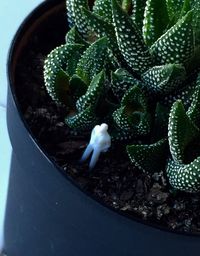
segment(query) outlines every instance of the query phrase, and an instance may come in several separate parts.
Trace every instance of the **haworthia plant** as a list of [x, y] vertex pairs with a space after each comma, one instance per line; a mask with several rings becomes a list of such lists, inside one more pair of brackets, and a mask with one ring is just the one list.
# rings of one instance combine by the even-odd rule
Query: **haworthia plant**
[[[159, 170], [163, 170], [165, 166], [168, 149], [167, 139], [161, 139], [161, 140], [152, 144], [146, 145], [135, 145], [127, 146], [127, 151], [130, 158], [133, 163], [134, 164], [140, 169], [144, 171], [154, 172]], [[158, 156], [159, 154], [160, 156], [159, 162], [158, 160], [157, 162]]]
[[200, 132], [198, 128], [188, 116], [185, 111], [184, 107], [181, 101], [177, 100], [173, 105], [171, 109], [169, 120], [168, 131], [168, 135], [170, 150], [173, 159], [178, 162], [183, 163], [184, 161], [185, 155], [185, 148], [189, 146], [191, 142], [198, 138]]
[[199, 157], [195, 159], [195, 160], [188, 164], [182, 164], [174, 161], [170, 159], [168, 163], [167, 170], [167, 175], [169, 179], [170, 184], [175, 188], [186, 192], [198, 192], [200, 189], [200, 157]]
[[162, 35], [166, 28], [169, 22], [166, 3], [165, 0], [150, 0], [146, 1], [146, 6], [144, 14], [143, 29], [143, 36], [146, 43], [146, 44], [150, 46]]
[[108, 123], [112, 141], [120, 140], [123, 145], [122, 150], [126, 148], [129, 157], [133, 165], [145, 172], [165, 171], [170, 183], [174, 188], [189, 192], [200, 191], [200, 79], [200, 5], [198, 0], [95, 0], [89, 4], [87, 0], [66, 0], [68, 18], [70, 29], [66, 36], [66, 44], [60, 46], [55, 49], [47, 56], [44, 66], [44, 77], [45, 85], [49, 94], [56, 103], [65, 106], [68, 114], [65, 118], [65, 122], [70, 128], [78, 132], [84, 130], [90, 132], [93, 127], [101, 122]]
[[158, 62], [162, 64], [171, 63], [175, 63], [182, 64], [186, 62], [192, 55], [194, 52], [194, 39], [192, 21], [192, 17], [193, 12], [189, 11], [184, 17], [179, 20], [178, 21], [175, 25], [168, 30], [152, 45], [151, 50], [152, 54], [154, 54]]
[[151, 56], [147, 47], [145, 44], [143, 39], [137, 27], [132, 21], [128, 15], [128, 14], [124, 12], [116, 0], [112, 0], [113, 21], [115, 29], [116, 35], [117, 40], [119, 48], [124, 58], [132, 69], [134, 71], [141, 73], [145, 71], [150, 67], [152, 66], [153, 60], [152, 56]]

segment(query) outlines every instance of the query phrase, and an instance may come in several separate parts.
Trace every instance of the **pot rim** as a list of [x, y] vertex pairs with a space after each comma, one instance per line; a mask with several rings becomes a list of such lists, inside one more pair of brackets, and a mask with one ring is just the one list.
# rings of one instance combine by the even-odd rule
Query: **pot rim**
[[60, 5], [61, 8], [64, 3], [64, 0], [47, 0], [42, 2], [38, 5], [27, 15], [18, 28], [10, 44], [9, 50], [7, 56], [7, 75], [8, 87], [10, 88], [14, 103], [18, 113], [21, 121], [26, 129], [32, 141], [36, 146], [40, 153], [44, 155], [46, 159], [63, 177], [69, 181], [84, 195], [92, 199], [113, 212], [118, 214], [124, 218], [127, 218], [132, 221], [135, 221], [141, 224], [150, 226], [150, 227], [164, 231], [169, 233], [187, 236], [199, 237], [200, 233], [195, 232], [193, 233], [189, 232], [185, 232], [174, 230], [158, 224], [150, 220], [146, 220], [114, 208], [107, 204], [102, 200], [98, 197], [88, 192], [84, 189], [79, 186], [70, 176], [66, 174], [60, 166], [54, 161], [52, 157], [48, 155], [30, 129], [30, 128], [25, 119], [20, 107], [20, 104], [16, 95], [14, 83], [12, 75], [13, 58], [16, 50], [20, 44], [20, 42], [23, 37], [24, 32], [28, 33], [29, 25], [33, 25], [34, 21], [37, 17], [41, 17], [41, 13], [54, 7], [56, 9]]

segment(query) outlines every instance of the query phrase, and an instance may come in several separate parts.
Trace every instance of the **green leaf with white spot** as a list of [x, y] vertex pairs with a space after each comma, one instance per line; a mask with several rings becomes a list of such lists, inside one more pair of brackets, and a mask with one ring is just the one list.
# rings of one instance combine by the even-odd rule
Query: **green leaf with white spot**
[[188, 192], [192, 193], [200, 191], [200, 157], [199, 157], [195, 159], [195, 160], [188, 164], [178, 163], [177, 162], [173, 160], [169, 160], [166, 172], [169, 180], [169, 182], [173, 188], [184, 191], [184, 192]]
[[70, 95], [70, 90], [69, 79], [70, 79], [67, 73], [61, 69], [60, 69], [57, 74], [55, 79], [54, 92], [56, 97], [59, 102], [64, 104], [70, 108], [74, 108], [74, 104], [72, 99]]
[[135, 139], [135, 134], [130, 132], [131, 131], [127, 131], [122, 129], [117, 126], [114, 126], [109, 128], [111, 137], [111, 141], [116, 142], [125, 141], [129, 141]]
[[152, 135], [153, 141], [157, 141], [166, 136], [168, 129], [168, 122], [170, 109], [159, 102], [156, 105], [155, 114], [154, 123], [152, 129]]
[[137, 110], [135, 111], [140, 111], [144, 112], [148, 110], [148, 104], [147, 99], [145, 95], [141, 89], [138, 86], [134, 85], [126, 92], [121, 101], [121, 105], [125, 106], [126, 105], [131, 107], [133, 104], [133, 109]]
[[192, 96], [194, 93], [196, 89], [196, 87], [194, 83], [188, 84], [187, 83], [182, 87], [184, 88], [178, 88], [173, 92], [161, 98], [161, 102], [166, 106], [171, 107], [173, 103], [177, 100], [181, 100], [182, 101], [184, 106], [188, 108], [190, 105], [192, 100]]
[[104, 86], [105, 80], [105, 73], [106, 72], [102, 71], [96, 75], [91, 82], [85, 94], [79, 98], [76, 104], [76, 106], [79, 112], [83, 111], [85, 109], [90, 105], [94, 107], [98, 104], [100, 98], [102, 97], [105, 90], [105, 84]]
[[194, 0], [192, 4], [193, 11], [194, 15], [193, 16], [193, 20], [192, 25], [193, 23], [194, 31], [195, 45], [200, 45], [200, 1], [198, 0]]
[[162, 35], [167, 26], [169, 22], [168, 14], [167, 10], [166, 1], [164, 0], [147, 0], [146, 2], [146, 6], [144, 15], [143, 26], [143, 37], [146, 44], [150, 46]]
[[189, 12], [192, 8], [191, 4], [191, 0], [185, 0], [182, 7], [180, 14], [180, 18], [187, 14], [187, 12]]
[[92, 44], [87, 49], [83, 54], [79, 61], [77, 65], [76, 73], [88, 86], [94, 77], [96, 75], [104, 68], [108, 58], [108, 52], [107, 47], [108, 45], [107, 40], [104, 36], [104, 38], [101, 38]]
[[89, 34], [89, 29], [87, 21], [83, 15], [82, 14], [82, 9], [83, 7], [89, 10], [88, 1], [89, 0], [71, 0], [73, 5], [73, 9], [74, 15], [75, 24], [78, 30], [83, 36], [87, 38]]
[[96, 117], [95, 112], [93, 106], [88, 106], [87, 108], [82, 111], [78, 113], [74, 113], [73, 115], [70, 115], [65, 118], [65, 123], [71, 128], [77, 130], [88, 130], [92, 129], [98, 122], [100, 120]]
[[170, 150], [173, 160], [179, 163], [184, 163], [185, 157], [185, 152], [190, 143], [199, 138], [200, 132], [199, 130], [187, 115], [183, 105], [181, 101], [177, 100], [173, 105], [170, 112], [168, 128], [168, 138], [169, 142]]
[[75, 102], [76, 101], [80, 98], [80, 97], [86, 93], [88, 86], [84, 83], [85, 82], [81, 80], [80, 77], [78, 77], [75, 73], [70, 79], [69, 84], [70, 82], [70, 92], [71, 96]]
[[111, 50], [113, 54], [117, 59], [119, 62], [123, 64], [125, 62], [123, 57], [118, 47], [118, 46], [115, 34], [114, 26], [106, 21], [102, 17], [98, 16], [84, 8], [83, 9], [82, 11], [86, 18], [89, 26], [92, 32], [94, 32], [98, 37], [102, 37], [106, 36], [108, 42], [108, 46]]
[[143, 113], [139, 111], [132, 111], [131, 113], [127, 112], [127, 107], [125, 106], [121, 106], [120, 108], [113, 112], [113, 119], [118, 128], [119, 128], [128, 134], [132, 134], [134, 137], [147, 135], [150, 131], [151, 127], [151, 118], [149, 114], [150, 113]]
[[121, 72], [120, 69], [119, 69], [114, 72], [111, 73], [111, 88], [113, 92], [113, 94], [119, 99], [117, 100], [121, 100], [126, 91], [131, 87], [135, 85], [136, 85], [139, 87], [141, 87], [141, 81], [135, 78], [127, 72]]
[[148, 104], [144, 94], [142, 92], [137, 86], [133, 86], [126, 92], [121, 101], [121, 107], [114, 111], [113, 114], [113, 119], [115, 123], [119, 128], [136, 136], [138, 136], [145, 135], [149, 133], [151, 128], [151, 117], [149, 113], [148, 112]]
[[152, 56], [150, 54], [147, 47], [144, 42], [141, 34], [137, 27], [133, 22], [128, 15], [119, 5], [116, 0], [112, 0], [113, 21], [115, 29], [118, 45], [121, 52], [128, 65], [129, 65], [134, 72], [140, 73], [145, 72], [148, 68], [152, 66], [153, 62]]
[[143, 73], [141, 77], [146, 89], [149, 93], [153, 93], [162, 95], [167, 94], [173, 91], [181, 86], [186, 77], [186, 74], [185, 69], [182, 65], [178, 64], [165, 64], [167, 65], [155, 66], [144, 73]]
[[153, 54], [158, 62], [162, 64], [168, 64], [172, 63], [183, 64], [194, 54], [194, 41], [192, 21], [193, 13], [194, 12], [190, 11], [181, 19], [179, 19], [177, 23], [163, 34], [152, 46], [151, 49], [152, 54]]
[[65, 37], [66, 44], [80, 44], [86, 46], [84, 47], [88, 47], [89, 45], [89, 43], [84, 40], [79, 33], [76, 28], [77, 27], [72, 27], [67, 33]]
[[168, 151], [168, 146], [167, 139], [162, 139], [153, 144], [147, 145], [128, 145], [126, 148], [129, 157], [132, 163], [137, 167], [143, 171], [148, 172], [157, 172], [165, 169], [166, 159]]
[[[58, 47], [51, 51], [51, 52], [47, 57], [44, 64], [44, 79], [46, 88], [49, 94], [52, 98], [54, 100], [59, 103], [60, 101], [60, 97], [58, 94], [58, 82], [57, 77], [61, 71], [63, 75], [62, 71], [66, 72], [67, 76], [73, 75], [76, 69], [77, 63], [82, 54], [84, 50], [84, 46], [83, 45], [75, 44], [73, 45], [67, 44]], [[67, 77], [66, 77], [62, 80], [68, 81]], [[61, 80], [59, 77], [59, 81]], [[61, 87], [63, 88], [63, 84]]]
[[196, 87], [195, 91], [193, 95], [191, 104], [187, 112], [187, 114], [192, 121], [198, 126], [196, 127], [200, 127], [200, 75], [199, 73], [197, 80]]
[[132, 0], [132, 14], [131, 18], [137, 26], [140, 32], [141, 31], [142, 31], [144, 15], [144, 13], [146, 5], [146, 0]]
[[70, 28], [74, 26], [75, 26], [75, 18], [74, 11], [73, 0], [66, 0], [67, 15], [69, 26]]
[[184, 2], [184, 0], [166, 0], [167, 10], [168, 8], [168, 14], [171, 20], [175, 19], [176, 18], [177, 20], [180, 15]]
[[93, 13], [104, 18], [102, 19], [109, 22], [112, 22], [112, 18], [111, 1], [109, 0], [95, 0], [93, 7]]

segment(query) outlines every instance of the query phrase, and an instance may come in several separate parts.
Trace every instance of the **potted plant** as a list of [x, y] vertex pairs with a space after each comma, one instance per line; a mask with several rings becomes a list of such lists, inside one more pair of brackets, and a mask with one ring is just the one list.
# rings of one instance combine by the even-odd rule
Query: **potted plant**
[[[8, 127], [14, 151], [9, 189], [5, 229], [5, 249], [9, 255], [135, 255], [176, 255], [197, 255], [199, 250], [199, 192], [200, 187], [199, 172], [199, 67], [199, 1], [152, 1], [137, 1], [97, 0], [89, 6], [87, 1], [79, 0], [67, 1], [68, 23], [67, 27], [64, 2], [52, 0], [41, 4], [24, 22], [17, 33], [11, 48], [8, 64], [9, 85], [8, 106]], [[89, 143], [91, 130], [102, 123], [100, 131], [107, 136], [105, 147], [101, 148], [96, 140], [94, 129]], [[93, 153], [89, 171], [88, 162], [78, 162], [87, 146], [83, 160]], [[100, 153], [108, 149], [107, 154]]]

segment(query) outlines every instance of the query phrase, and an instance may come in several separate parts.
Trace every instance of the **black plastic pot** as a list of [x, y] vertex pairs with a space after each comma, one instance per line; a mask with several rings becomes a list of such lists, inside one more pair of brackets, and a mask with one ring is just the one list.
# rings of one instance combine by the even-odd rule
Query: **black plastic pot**
[[51, 256], [78, 256], [82, 255], [93, 256], [143, 256], [147, 255], [162, 256], [174, 255], [185, 256], [194, 256], [200, 254], [200, 236], [178, 234], [154, 226], [150, 223], [140, 221], [129, 218], [120, 214], [98, 202], [79, 189], [70, 179], [63, 175], [59, 169], [47, 156], [41, 149], [36, 140], [31, 134], [24, 120], [16, 93], [15, 75], [16, 77], [16, 66], [20, 59], [20, 55], [23, 48], [31, 36], [33, 30], [45, 22], [51, 22], [52, 18], [66, 8], [64, 1], [51, 0], [43, 3], [29, 15], [18, 31], [12, 43], [8, 63], [8, 80], [9, 86], [8, 95], [7, 118], [9, 132], [13, 150], [5, 225], [5, 250], [9, 256], [42, 256], [46, 255]]

